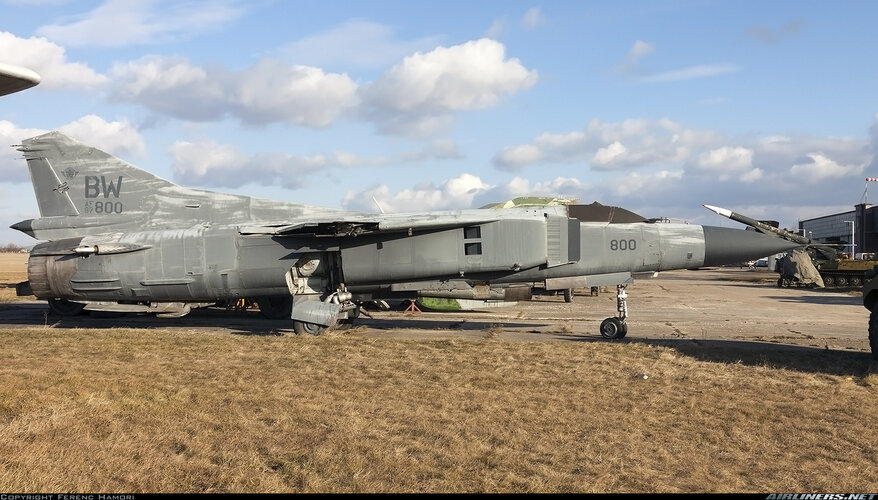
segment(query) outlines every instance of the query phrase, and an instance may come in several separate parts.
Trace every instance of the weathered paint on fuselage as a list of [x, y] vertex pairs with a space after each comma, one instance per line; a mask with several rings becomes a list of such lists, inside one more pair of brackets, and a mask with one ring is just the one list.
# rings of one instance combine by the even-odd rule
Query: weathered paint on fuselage
[[[569, 227], [579, 231], [575, 242], [569, 233], [560, 250], [561, 240], [549, 238], [546, 214], [528, 213], [522, 218], [509, 218], [465, 228], [346, 237], [307, 237], [239, 234], [234, 227], [197, 227], [181, 230], [147, 231], [61, 240], [46, 244], [58, 249], [124, 243], [143, 249], [119, 254], [63, 255], [41, 256], [43, 246], [36, 247], [32, 259], [49, 261], [55, 277], [42, 296], [84, 300], [143, 301], [208, 301], [289, 293], [284, 275], [305, 255], [315, 255], [326, 261], [333, 254], [341, 256], [341, 279], [347, 286], [366, 286], [425, 280], [463, 279], [475, 282], [516, 283], [562, 277], [629, 271], [638, 272], [701, 266], [705, 254], [701, 226], [660, 223], [607, 224], [579, 223]], [[564, 254], [568, 261], [549, 266], [549, 253]]]
[[31, 288], [39, 298], [132, 303], [177, 302], [207, 303], [225, 299], [287, 296], [305, 302], [336, 301], [334, 306], [296, 305], [302, 322], [323, 324], [353, 305], [348, 287], [364, 290], [385, 290], [389, 285], [404, 284], [407, 291], [417, 291], [420, 284], [442, 289], [442, 283], [462, 280], [476, 286], [535, 282], [585, 276], [639, 273], [726, 263], [767, 255], [796, 246], [775, 238], [734, 230], [694, 225], [644, 222], [602, 223], [571, 218], [569, 206], [556, 206], [387, 214], [368, 214], [184, 188], [139, 169], [122, 160], [56, 132], [25, 140], [19, 148], [27, 160], [41, 216], [11, 226], [48, 242], [35, 246], [27, 266]]

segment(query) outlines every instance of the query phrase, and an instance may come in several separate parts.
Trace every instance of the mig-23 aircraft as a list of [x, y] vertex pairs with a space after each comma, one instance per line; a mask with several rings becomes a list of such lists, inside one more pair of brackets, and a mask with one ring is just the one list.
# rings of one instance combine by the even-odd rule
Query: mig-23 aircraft
[[[180, 187], [55, 131], [25, 140], [17, 147], [27, 161], [41, 216], [10, 226], [42, 241], [29, 253], [28, 272], [30, 290], [58, 313], [73, 314], [82, 310], [141, 311], [180, 316], [197, 307], [243, 298], [255, 298], [264, 313], [291, 318], [295, 332], [316, 334], [356, 318], [360, 302], [402, 291], [447, 290], [491, 290], [523, 283], [546, 282], [557, 288], [636, 273], [737, 263], [787, 250], [799, 245], [785, 240], [738, 229], [653, 221], [614, 223], [580, 221], [567, 205], [394, 214], [368, 214]], [[622, 338], [627, 332], [625, 283], [617, 287], [618, 316], [605, 319], [599, 331], [606, 338]]]

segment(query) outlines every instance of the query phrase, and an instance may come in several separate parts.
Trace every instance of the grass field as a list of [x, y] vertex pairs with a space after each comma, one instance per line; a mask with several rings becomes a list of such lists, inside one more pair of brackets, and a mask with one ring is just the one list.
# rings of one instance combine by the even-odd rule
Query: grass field
[[787, 492], [874, 491], [878, 481], [878, 369], [867, 353], [831, 351], [764, 359], [725, 350], [706, 355], [636, 342], [506, 342], [487, 329], [482, 340], [421, 341], [364, 337], [357, 328], [323, 337], [209, 334], [157, 329], [67, 329], [48, 326], [0, 329], [0, 491], [33, 492]]
[[225, 336], [146, 330], [70, 330], [34, 328], [0, 331], [4, 354], [0, 374], [0, 491], [247, 492], [439, 492], [502, 491], [527, 492], [872, 491], [878, 482], [875, 417], [878, 412], [878, 379], [866, 356], [815, 360], [815, 372], [697, 360], [670, 349], [639, 344], [470, 341], [425, 342], [358, 338], [356, 332], [325, 337]]
[[14, 253], [0, 252], [0, 307], [5, 302], [9, 302], [21, 300], [33, 300], [33, 297], [16, 297], [15, 284], [27, 280], [27, 262], [28, 254], [24, 253]]

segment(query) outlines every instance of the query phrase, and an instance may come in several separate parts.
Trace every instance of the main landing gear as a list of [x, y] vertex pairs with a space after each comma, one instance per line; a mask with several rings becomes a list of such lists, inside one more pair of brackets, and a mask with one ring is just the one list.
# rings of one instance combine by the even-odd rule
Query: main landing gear
[[302, 298], [298, 300], [293, 300], [292, 305], [291, 317], [294, 331], [298, 334], [320, 335], [325, 332], [332, 329], [348, 329], [360, 313], [360, 305], [352, 301], [352, 295], [341, 286], [321, 300], [312, 300], [308, 298]]
[[600, 326], [600, 332], [601, 336], [607, 339], [620, 339], [625, 337], [628, 331], [627, 325], [625, 321], [628, 315], [626, 285], [622, 284], [617, 285], [617, 295], [616, 293], [617, 303], [618, 317], [611, 317], [604, 320]]
[[299, 335], [307, 334], [309, 335], [318, 336], [332, 329], [339, 330], [346, 330], [352, 327], [355, 320], [359, 317], [361, 310], [360, 305], [351, 303], [352, 307], [341, 312], [333, 325], [323, 325], [316, 323], [294, 320], [293, 325], [294, 332]]

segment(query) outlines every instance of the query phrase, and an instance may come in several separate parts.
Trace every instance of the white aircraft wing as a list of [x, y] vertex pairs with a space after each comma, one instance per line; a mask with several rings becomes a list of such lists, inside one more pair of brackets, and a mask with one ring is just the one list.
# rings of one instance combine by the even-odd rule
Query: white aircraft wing
[[32, 87], [38, 84], [41, 80], [40, 76], [33, 71], [26, 68], [0, 63], [0, 96], [6, 95]]

